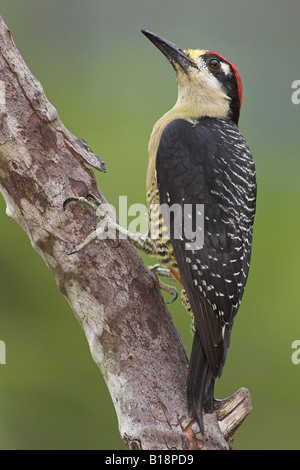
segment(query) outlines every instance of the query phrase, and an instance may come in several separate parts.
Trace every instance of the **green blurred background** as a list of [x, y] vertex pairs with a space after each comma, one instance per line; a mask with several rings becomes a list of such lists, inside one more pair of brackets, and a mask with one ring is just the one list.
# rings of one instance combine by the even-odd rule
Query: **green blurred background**
[[[198, 0], [92, 0], [0, 0], [0, 12], [10, 29], [21, 53], [34, 74], [39, 79], [65, 125], [78, 137], [82, 137], [106, 162], [107, 174], [96, 174], [99, 185], [108, 201], [118, 207], [118, 195], [128, 195], [128, 203], [145, 203], [145, 181], [148, 139], [154, 122], [175, 103], [176, 84], [173, 72], [166, 60], [140, 32], [142, 27], [162, 35], [183, 48], [198, 48], [218, 51], [239, 67], [244, 89], [240, 127], [255, 157], [258, 182], [258, 201], [252, 262], [247, 288], [235, 325], [232, 342], [223, 376], [216, 386], [216, 397], [228, 396], [242, 386], [249, 388], [253, 402], [253, 411], [236, 434], [234, 445], [236, 449], [300, 449], [299, 422], [300, 367], [291, 362], [291, 343], [300, 337], [299, 294], [299, 141], [300, 105], [291, 104], [292, 82], [300, 79], [299, 56], [299, 32], [300, 4], [298, 0], [251, 0]], [[0, 366], [0, 449], [123, 449], [114, 408], [102, 377], [91, 357], [86, 339], [67, 302], [60, 294], [50, 273], [40, 257], [35, 253], [22, 229], [5, 215], [5, 203], [0, 195], [0, 339], [6, 342], [7, 364]], [[189, 320], [178, 300], [170, 309], [189, 351], [191, 344]]]

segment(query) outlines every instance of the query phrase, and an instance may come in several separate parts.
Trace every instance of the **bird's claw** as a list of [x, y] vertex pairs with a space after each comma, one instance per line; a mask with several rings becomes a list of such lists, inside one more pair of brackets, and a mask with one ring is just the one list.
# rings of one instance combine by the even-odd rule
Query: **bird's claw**
[[170, 273], [169, 269], [160, 268], [160, 264], [156, 264], [152, 266], [149, 266], [149, 269], [155, 274], [158, 279], [159, 285], [161, 290], [163, 290], [167, 292], [172, 296], [171, 300], [170, 300], [165, 303], [169, 304], [173, 303], [177, 298], [178, 296], [178, 292], [176, 288], [165, 283], [161, 281], [158, 277], [159, 276], [167, 277], [168, 278], [173, 280], [175, 279], [171, 272]]
[[169, 286], [170, 288], [171, 289], [167, 291], [170, 293], [174, 292], [173, 293], [173, 298], [165, 303], [170, 304], [176, 301], [178, 297], [178, 292], [176, 288], [172, 286]]

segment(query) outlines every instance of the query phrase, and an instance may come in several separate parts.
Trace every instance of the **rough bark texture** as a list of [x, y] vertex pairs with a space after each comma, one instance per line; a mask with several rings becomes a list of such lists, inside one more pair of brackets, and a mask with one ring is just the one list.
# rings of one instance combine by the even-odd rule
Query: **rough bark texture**
[[21, 225], [28, 235], [34, 248], [43, 258], [55, 277], [59, 290], [68, 300], [87, 338], [93, 358], [104, 376], [116, 409], [122, 438], [129, 449], [229, 449], [232, 435], [252, 408], [248, 390], [241, 389], [233, 396], [219, 403], [215, 413], [204, 417], [206, 432], [204, 439], [188, 413], [186, 402], [186, 378], [188, 366], [188, 356], [177, 330], [161, 296], [156, 278], [144, 264], [136, 250], [124, 239], [118, 247], [113, 240], [96, 240], [81, 252], [70, 257], [65, 254], [82, 240], [97, 224], [97, 219], [87, 210], [72, 203], [63, 211], [63, 202], [68, 196], [94, 193], [104, 200], [98, 189], [89, 164], [104, 171], [104, 164], [82, 141], [78, 141], [62, 124], [54, 107], [49, 103], [40, 84], [31, 73], [16, 48], [6, 25], [0, 17], [0, 188], [7, 205], [7, 215]]

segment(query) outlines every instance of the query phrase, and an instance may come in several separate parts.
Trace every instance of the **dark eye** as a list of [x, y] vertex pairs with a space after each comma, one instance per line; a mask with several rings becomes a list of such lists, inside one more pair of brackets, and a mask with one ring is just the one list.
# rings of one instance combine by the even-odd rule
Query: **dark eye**
[[210, 67], [211, 68], [216, 70], [220, 68], [220, 61], [218, 59], [214, 58], [210, 60], [208, 64]]

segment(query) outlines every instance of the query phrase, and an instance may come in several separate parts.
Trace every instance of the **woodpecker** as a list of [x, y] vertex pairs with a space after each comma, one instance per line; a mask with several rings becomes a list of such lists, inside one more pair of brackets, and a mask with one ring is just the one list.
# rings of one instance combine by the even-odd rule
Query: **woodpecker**
[[[187, 400], [189, 409], [204, 435], [203, 412], [212, 413], [214, 409], [214, 389], [215, 379], [221, 376], [229, 347], [233, 325], [244, 292], [249, 270], [256, 202], [256, 179], [254, 162], [248, 146], [238, 127], [242, 96], [242, 84], [237, 68], [218, 53], [207, 50], [183, 50], [165, 39], [147, 30], [142, 30], [143, 34], [165, 55], [175, 70], [178, 87], [178, 98], [173, 108], [169, 111], [154, 125], [149, 144], [149, 160], [146, 183], [147, 203], [151, 228], [146, 235], [131, 234], [102, 211], [99, 216], [104, 219], [103, 232], [109, 226], [125, 236], [140, 250], [159, 259], [167, 269], [154, 268], [156, 274], [176, 279], [182, 286], [181, 296], [184, 307], [191, 316], [194, 334], [187, 380]], [[192, 220], [193, 233], [202, 231], [202, 242], [197, 244], [182, 230], [180, 236], [176, 236], [176, 225], [186, 225], [185, 207], [191, 208], [189, 215]], [[77, 201], [98, 214], [101, 203], [92, 194], [89, 198], [71, 197], [64, 202]], [[182, 208], [179, 219], [173, 216], [166, 220], [162, 207], [174, 207]], [[68, 254], [76, 253], [97, 237], [100, 233], [99, 228]], [[173, 294], [173, 289], [160, 281], [160, 287]], [[197, 227], [197, 216], [202, 211], [202, 226]]]
[[256, 179], [254, 162], [248, 146], [238, 127], [242, 96], [242, 84], [237, 68], [218, 53], [207, 50], [182, 50], [172, 43], [149, 31], [142, 30], [143, 34], [166, 56], [175, 70], [178, 87], [178, 98], [174, 107], [155, 124], [149, 143], [149, 164], [147, 174], [147, 201], [149, 207], [157, 202], [171, 206], [178, 203], [182, 208], [186, 203], [195, 209], [199, 204], [204, 206], [204, 241], [202, 247], [190, 249], [186, 237], [174, 237], [174, 220], [169, 222], [168, 233], [170, 238], [157, 248], [157, 254], [183, 286], [182, 295], [184, 305], [192, 316], [194, 333], [187, 383], [187, 394], [189, 409], [204, 433], [202, 407], [208, 414], [214, 411], [214, 383], [216, 378], [221, 376], [229, 347], [234, 319], [240, 305], [247, 279], [250, 261], [256, 202]]

